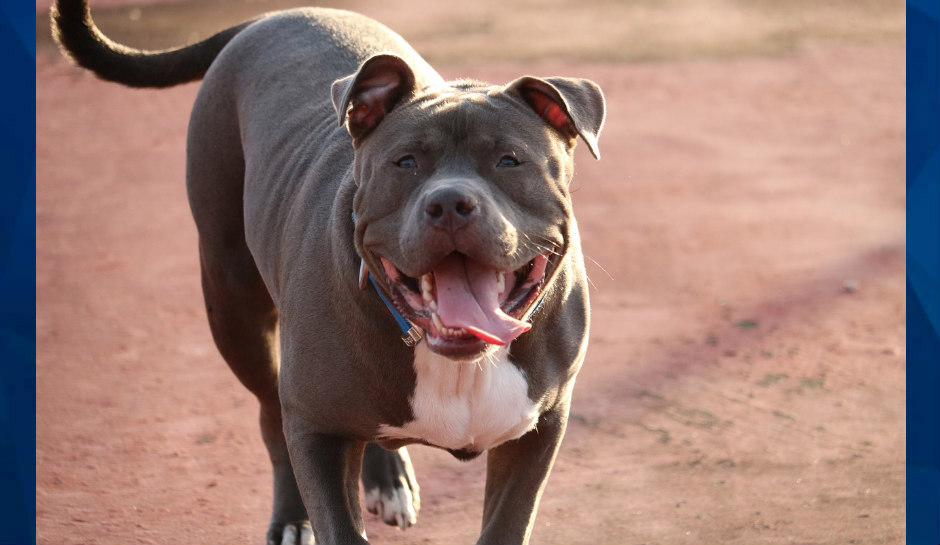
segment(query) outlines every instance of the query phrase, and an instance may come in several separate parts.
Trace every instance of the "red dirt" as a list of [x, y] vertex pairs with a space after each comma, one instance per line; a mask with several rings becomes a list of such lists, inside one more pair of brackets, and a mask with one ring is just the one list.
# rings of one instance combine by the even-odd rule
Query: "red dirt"
[[[437, 64], [443, 74], [505, 82], [523, 74], [584, 76], [599, 82], [608, 97], [609, 118], [599, 141], [604, 160], [596, 163], [581, 146], [573, 195], [591, 275], [594, 323], [589, 354], [575, 393], [571, 424], [541, 506], [532, 542], [542, 544], [783, 544], [904, 544], [905, 337], [904, 44], [815, 43], [781, 56], [628, 63], [536, 62]], [[257, 430], [256, 403], [229, 372], [212, 345], [201, 302], [195, 237], [183, 186], [184, 138], [195, 84], [163, 91], [135, 91], [98, 81], [71, 66], [47, 48], [37, 52], [37, 532], [39, 544], [261, 543], [270, 510], [269, 465]], [[369, 539], [377, 543], [473, 543], [479, 527], [485, 461], [460, 463], [438, 450], [412, 448], [423, 499], [418, 525], [403, 533], [367, 515]]]

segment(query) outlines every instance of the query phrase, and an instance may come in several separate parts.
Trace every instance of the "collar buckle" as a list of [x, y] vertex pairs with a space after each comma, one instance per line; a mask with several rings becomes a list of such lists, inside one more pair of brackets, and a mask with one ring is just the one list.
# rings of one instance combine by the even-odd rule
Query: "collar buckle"
[[407, 332], [401, 339], [407, 347], [413, 347], [417, 345], [422, 339], [422, 334], [420, 330], [416, 326], [412, 326]]

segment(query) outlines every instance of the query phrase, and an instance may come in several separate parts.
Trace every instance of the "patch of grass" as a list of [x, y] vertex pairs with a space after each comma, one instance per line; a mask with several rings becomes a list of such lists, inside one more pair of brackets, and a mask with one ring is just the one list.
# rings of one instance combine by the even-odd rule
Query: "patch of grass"
[[599, 424], [599, 419], [590, 419], [580, 414], [570, 413], [569, 416], [569, 422], [577, 424], [583, 425], [590, 428], [597, 428]]
[[660, 444], [666, 444], [670, 443], [672, 439], [671, 434], [667, 429], [663, 428], [655, 428], [648, 426], [644, 424], [641, 424], [642, 429], [653, 433], [658, 435], [657, 440]]
[[787, 374], [783, 373], [778, 374], [766, 374], [763, 379], [757, 382], [756, 384], [763, 387], [768, 387], [776, 383], [780, 382], [789, 378]]
[[637, 392], [636, 397], [641, 399], [648, 398], [660, 401], [664, 400], [664, 397], [662, 395], [654, 393], [644, 389]]
[[704, 429], [711, 429], [719, 425], [720, 421], [714, 414], [707, 410], [701, 409], [688, 409], [679, 407], [675, 409], [674, 413], [672, 416], [675, 420], [683, 424], [694, 427]]
[[739, 328], [745, 330], [755, 329], [759, 327], [759, 321], [752, 319], [744, 319], [734, 323], [734, 325]]
[[727, 469], [732, 469], [736, 467], [736, 463], [731, 459], [722, 459], [717, 461], [716, 464], [718, 466]]
[[808, 389], [820, 389], [824, 387], [825, 383], [825, 377], [820, 377], [818, 378], [806, 378], [801, 381], [801, 386]]

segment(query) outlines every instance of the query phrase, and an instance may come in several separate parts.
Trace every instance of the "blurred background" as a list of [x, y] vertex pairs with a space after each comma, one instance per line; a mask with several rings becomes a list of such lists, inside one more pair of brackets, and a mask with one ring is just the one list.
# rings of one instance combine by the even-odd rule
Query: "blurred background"
[[[882, 0], [831, 0], [822, 2], [810, 0], [589, 0], [581, 2], [561, 0], [486, 0], [462, 3], [419, 1], [377, 2], [373, 0], [310, 3], [292, 0], [175, 0], [147, 3], [124, 0], [92, 1], [96, 22], [115, 40], [144, 48], [161, 48], [199, 40], [218, 30], [267, 11], [312, 5], [345, 9], [368, 14], [396, 30], [433, 64], [558, 59], [577, 61], [631, 62], [789, 54], [808, 41], [821, 40], [844, 43], [905, 43], [905, 4]], [[48, 26], [44, 17], [37, 17], [37, 36], [48, 38]], [[51, 2], [37, 0], [37, 12], [46, 10]]]

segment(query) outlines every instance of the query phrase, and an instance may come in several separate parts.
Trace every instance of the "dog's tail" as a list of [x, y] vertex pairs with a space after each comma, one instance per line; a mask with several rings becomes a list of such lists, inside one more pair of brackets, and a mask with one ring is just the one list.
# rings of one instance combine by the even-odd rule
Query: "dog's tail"
[[66, 56], [70, 57], [75, 63], [93, 72], [100, 78], [133, 87], [168, 87], [201, 79], [224, 46], [236, 35], [255, 20], [249, 21], [222, 31], [204, 40], [187, 46], [159, 51], [149, 51], [136, 49], [119, 44], [106, 37], [96, 26], [91, 16], [87, 0], [57, 0], [51, 10], [52, 28], [53, 35]]

